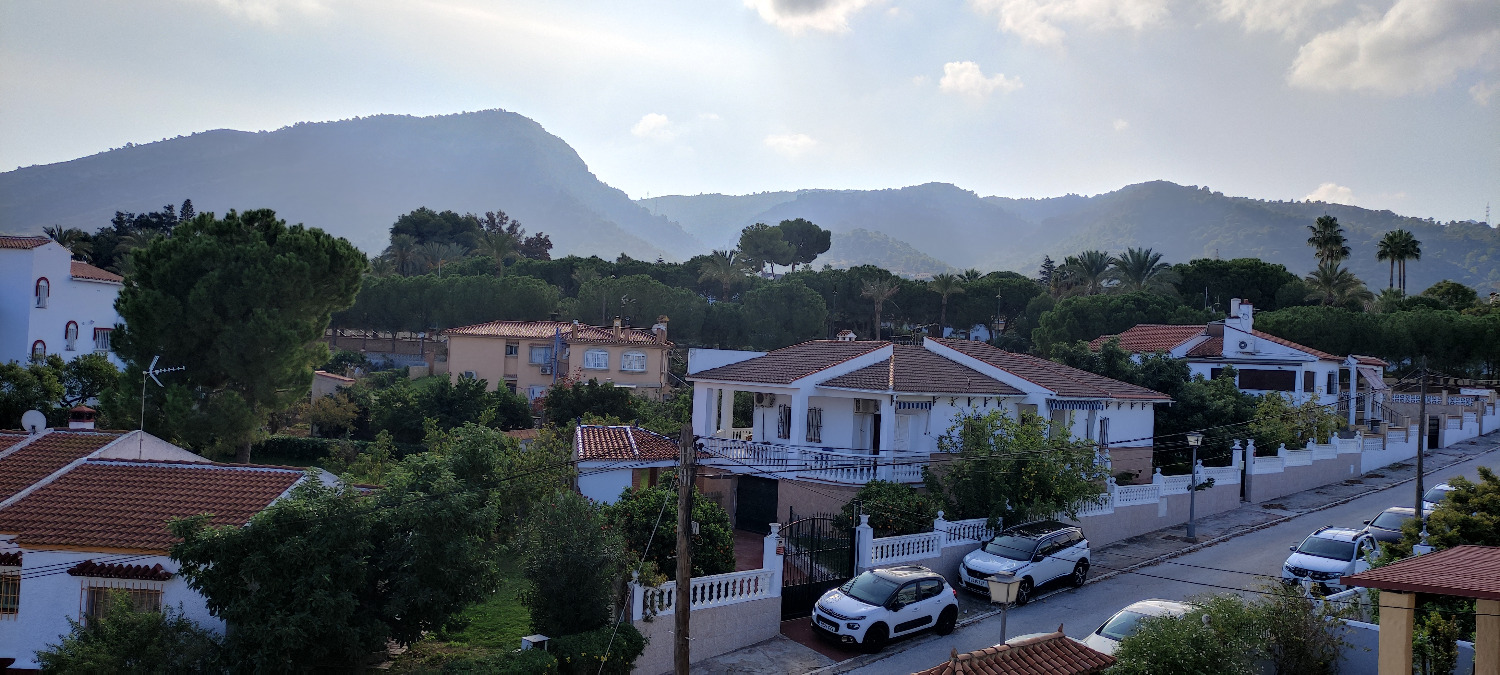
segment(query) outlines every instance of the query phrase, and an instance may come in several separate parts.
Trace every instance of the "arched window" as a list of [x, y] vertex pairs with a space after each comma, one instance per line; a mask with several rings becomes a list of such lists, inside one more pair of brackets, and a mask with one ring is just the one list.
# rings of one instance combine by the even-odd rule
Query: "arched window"
[[589, 349], [584, 354], [583, 368], [587, 369], [600, 370], [607, 370], [609, 367], [609, 351], [602, 349]]
[[79, 327], [77, 323], [73, 321], [69, 321], [65, 327], [65, 351], [74, 351], [76, 342], [78, 337]]
[[37, 280], [35, 287], [35, 307], [40, 308], [44, 308], [48, 306], [48, 298], [50, 294], [50, 283], [47, 278], [43, 277]]
[[38, 340], [33, 343], [31, 350], [31, 355], [33, 359], [40, 359], [45, 357], [47, 353], [45, 344], [43, 340]]
[[622, 355], [621, 364], [621, 370], [631, 372], [645, 372], [647, 369], [647, 356], [644, 352], [638, 351], [627, 351]]

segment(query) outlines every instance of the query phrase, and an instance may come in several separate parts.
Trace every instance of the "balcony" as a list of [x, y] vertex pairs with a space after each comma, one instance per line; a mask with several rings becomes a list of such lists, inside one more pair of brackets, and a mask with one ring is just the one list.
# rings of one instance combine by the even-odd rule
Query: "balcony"
[[735, 438], [704, 437], [703, 449], [709, 456], [703, 463], [738, 473], [761, 475], [768, 478], [791, 479], [842, 485], [862, 485], [876, 479], [909, 484], [922, 483], [922, 468], [930, 459], [927, 453], [886, 451], [874, 455], [865, 450], [799, 446], [749, 441]]

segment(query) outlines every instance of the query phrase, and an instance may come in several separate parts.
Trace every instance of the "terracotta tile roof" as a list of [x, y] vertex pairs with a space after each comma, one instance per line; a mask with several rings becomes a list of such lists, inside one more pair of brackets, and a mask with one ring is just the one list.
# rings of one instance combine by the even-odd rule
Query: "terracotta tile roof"
[[1424, 593], [1493, 600], [1500, 600], [1500, 547], [1467, 545], [1455, 547], [1403, 560], [1390, 565], [1343, 577], [1341, 584], [1385, 590]]
[[35, 438], [28, 444], [0, 457], [0, 501], [4, 501], [69, 464], [90, 454], [119, 438], [120, 434], [104, 432], [85, 431], [54, 430]]
[[1022, 395], [1021, 391], [972, 369], [945, 358], [922, 347], [906, 345], [893, 345], [893, 358], [820, 383], [821, 386], [895, 392], [996, 395]]
[[33, 249], [46, 244], [53, 240], [47, 237], [23, 236], [16, 236], [0, 235], [0, 249], [21, 249], [26, 250]]
[[345, 376], [322, 370], [315, 370], [315, 376], [324, 377], [342, 382], [355, 382], [355, 378]]
[[1090, 342], [1090, 349], [1098, 350], [1111, 338], [1118, 337], [1122, 349], [1131, 353], [1167, 352], [1194, 337], [1201, 335], [1206, 331], [1204, 325], [1183, 325], [1139, 324], [1117, 335], [1104, 335]]
[[[580, 425], [575, 429], [575, 446], [579, 461], [617, 460], [660, 461], [677, 459], [679, 455], [678, 443], [670, 438], [645, 429], [630, 426]], [[700, 457], [707, 456], [700, 453]]]
[[1210, 337], [1210, 338], [1195, 346], [1186, 353], [1186, 357], [1201, 358], [1213, 358], [1222, 357], [1223, 353], [1223, 336]]
[[965, 673], [980, 675], [1087, 675], [1101, 672], [1114, 664], [1115, 658], [1092, 649], [1065, 636], [1060, 627], [1057, 632], [1032, 638], [1014, 641], [959, 655], [954, 649], [947, 662], [922, 671], [916, 675], [954, 675]]
[[22, 553], [18, 551], [0, 552], [0, 566], [21, 567], [23, 558]]
[[883, 341], [850, 341], [816, 340], [785, 347], [755, 358], [695, 373], [689, 379], [697, 378], [770, 384], [786, 384], [859, 356], [884, 347], [890, 343]]
[[1341, 357], [1309, 347], [1257, 330], [1252, 330], [1251, 333], [1257, 337], [1263, 339], [1288, 347], [1302, 351], [1312, 355], [1322, 360], [1343, 361], [1343, 357]]
[[1171, 401], [1170, 397], [1159, 392], [1066, 366], [1041, 358], [1002, 350], [987, 343], [975, 341], [930, 338], [938, 343], [1053, 391], [1057, 396], [1079, 398], [1110, 398], [1143, 401]]
[[1353, 354], [1351, 355], [1359, 365], [1384, 368], [1389, 367], [1389, 363], [1377, 357]]
[[71, 275], [74, 278], [117, 283], [123, 282], [123, 277], [119, 275], [83, 262], [75, 260], [71, 262]]
[[176, 540], [165, 527], [170, 519], [210, 513], [212, 525], [242, 525], [306, 475], [299, 469], [262, 466], [114, 460], [89, 460], [0, 511], [0, 533], [13, 534], [17, 543], [24, 546], [60, 545], [135, 550], [166, 551]]
[[23, 433], [0, 433], [0, 453], [25, 440], [28, 436]]
[[149, 567], [142, 565], [132, 565], [112, 563], [100, 564], [90, 560], [86, 560], [68, 569], [67, 573], [72, 576], [99, 578], [127, 579], [153, 581], [167, 581], [174, 575], [166, 570], [159, 563]]
[[516, 429], [503, 432], [507, 437], [522, 441], [536, 440], [539, 436], [540, 429], [533, 428], [529, 429]]
[[560, 333], [568, 343], [628, 344], [670, 346], [670, 342], [662, 343], [657, 341], [655, 334], [650, 329], [632, 327], [622, 328], [621, 337], [616, 338], [611, 327], [601, 327], [582, 324], [575, 326], [572, 322], [556, 321], [494, 321], [485, 323], [447, 329], [440, 334], [447, 336], [471, 336], [528, 339], [549, 339]]

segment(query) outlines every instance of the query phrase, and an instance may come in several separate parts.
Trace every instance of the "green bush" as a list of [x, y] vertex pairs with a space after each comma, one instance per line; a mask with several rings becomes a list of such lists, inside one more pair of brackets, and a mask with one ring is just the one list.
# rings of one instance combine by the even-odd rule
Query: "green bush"
[[[624, 537], [626, 547], [636, 556], [642, 556], [660, 572], [675, 569], [677, 510], [677, 491], [672, 485], [676, 479], [664, 479], [660, 485], [643, 488], [626, 488], [616, 502], [604, 506], [602, 510], [605, 520]], [[706, 498], [696, 487], [691, 516], [699, 525], [699, 533], [689, 536], [693, 577], [730, 573], [735, 570], [734, 540], [733, 526], [727, 513], [718, 503]]]
[[161, 612], [137, 611], [128, 596], [122, 592], [113, 594], [103, 617], [84, 623], [69, 620], [71, 631], [58, 643], [36, 653], [43, 672], [86, 673], [197, 673], [222, 671], [220, 645], [216, 636], [183, 616], [179, 610], [168, 607]]
[[522, 554], [521, 570], [528, 584], [522, 598], [530, 612], [533, 631], [549, 636], [568, 635], [609, 625], [612, 605], [629, 556], [618, 531], [609, 527], [598, 506], [572, 490], [559, 490], [535, 505], [512, 548]]
[[622, 623], [617, 626], [608, 625], [592, 631], [553, 639], [550, 646], [557, 659], [558, 672], [564, 675], [627, 675], [633, 670], [635, 661], [644, 651], [647, 640], [635, 627], [627, 623]]
[[441, 672], [458, 674], [479, 673], [498, 675], [549, 675], [558, 673], [558, 659], [549, 652], [538, 649], [507, 652], [478, 658], [460, 658], [445, 664]]
[[874, 537], [884, 537], [931, 532], [938, 507], [932, 498], [909, 486], [884, 480], [875, 480], [869, 482], [857, 492], [853, 501], [845, 504], [836, 524], [841, 529], [847, 529], [856, 525], [854, 511], [857, 501], [860, 513], [869, 515], [869, 524], [874, 530]]
[[[252, 450], [252, 457], [269, 456], [276, 459], [291, 459], [315, 462], [329, 457], [341, 449], [353, 448], [353, 453], [344, 453], [353, 456], [365, 453], [374, 442], [370, 441], [273, 435], [267, 437], [255, 445]], [[424, 450], [420, 444], [395, 442], [391, 446], [393, 456], [399, 459]]]

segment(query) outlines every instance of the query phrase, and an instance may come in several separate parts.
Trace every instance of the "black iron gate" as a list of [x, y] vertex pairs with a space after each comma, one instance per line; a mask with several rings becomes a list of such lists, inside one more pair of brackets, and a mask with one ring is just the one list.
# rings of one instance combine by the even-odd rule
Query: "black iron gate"
[[825, 514], [803, 517], [791, 512], [790, 521], [779, 530], [784, 545], [782, 603], [782, 620], [809, 616], [815, 603], [823, 593], [842, 584], [853, 576], [855, 563], [854, 533], [851, 526], [840, 527], [835, 516]]

